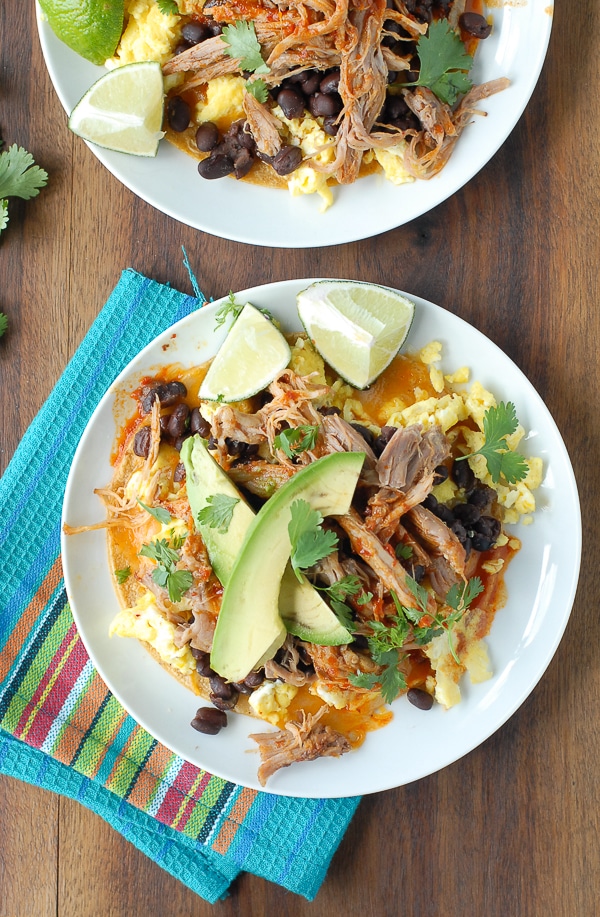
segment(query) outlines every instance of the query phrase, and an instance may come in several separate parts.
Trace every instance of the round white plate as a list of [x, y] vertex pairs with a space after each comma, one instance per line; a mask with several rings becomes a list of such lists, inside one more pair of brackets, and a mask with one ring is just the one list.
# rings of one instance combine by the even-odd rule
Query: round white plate
[[[190, 226], [224, 238], [256, 245], [292, 248], [316, 247], [344, 243], [372, 236], [401, 225], [429, 211], [463, 186], [491, 159], [514, 127], [535, 88], [545, 56], [551, 30], [553, 10], [552, 0], [494, 3], [494, 32], [481, 43], [473, 71], [473, 80], [478, 83], [500, 77], [509, 77], [512, 86], [478, 105], [489, 117], [474, 117], [463, 133], [447, 166], [433, 179], [396, 187], [381, 176], [371, 176], [335, 191], [336, 203], [325, 213], [318, 212], [321, 200], [317, 195], [292, 198], [287, 191], [263, 188], [228, 178], [209, 182], [198, 177], [196, 162], [166, 142], [161, 144], [156, 160], [112, 152], [90, 144], [90, 149], [112, 174], [137, 195], [166, 214]], [[84, 93], [104, 71], [76, 55], [56, 38], [37, 10], [41, 43], [48, 70], [63, 107], [69, 113]]]
[[[536, 494], [538, 506], [532, 525], [514, 528], [524, 544], [507, 571], [508, 603], [497, 615], [488, 641], [494, 677], [476, 687], [463, 680], [463, 701], [449, 712], [436, 705], [429, 713], [418, 710], [403, 697], [393, 704], [394, 718], [388, 726], [368, 735], [363, 747], [338, 759], [324, 759], [283, 769], [268, 782], [267, 792], [300, 797], [337, 797], [374, 792], [405, 784], [438, 770], [463, 756], [497, 730], [529, 695], [547, 667], [560, 641], [574, 598], [580, 562], [581, 526], [577, 489], [568, 455], [558, 430], [543, 401], [515, 364], [494, 344], [460, 318], [408, 293], [417, 306], [407, 349], [418, 349], [433, 339], [443, 342], [444, 369], [470, 365], [473, 377], [492, 390], [499, 400], [514, 400], [520, 421], [529, 432], [523, 446], [524, 453], [543, 457], [545, 480]], [[230, 714], [228, 727], [215, 737], [202, 736], [189, 726], [200, 701], [161, 668], [136, 640], [108, 636], [109, 625], [119, 606], [111, 582], [104, 531], [100, 530], [61, 539], [66, 586], [79, 632], [98, 671], [125, 709], [151, 734], [182, 757], [200, 767], [242, 785], [260, 789], [256, 776], [259, 759], [248, 733], [264, 729], [259, 720]], [[63, 520], [74, 526], [103, 520], [104, 511], [93, 491], [112, 479], [110, 456], [116, 430], [115, 418], [124, 420], [134, 403], [124, 404], [123, 391], [134, 391], [142, 378], [166, 362], [192, 366], [213, 356], [225, 332], [213, 330], [217, 301], [179, 322], [146, 347], [117, 379], [92, 416], [75, 455], [66, 490]], [[257, 287], [237, 294], [237, 300], [269, 309], [287, 330], [300, 330], [294, 295], [313, 281], [297, 280]]]

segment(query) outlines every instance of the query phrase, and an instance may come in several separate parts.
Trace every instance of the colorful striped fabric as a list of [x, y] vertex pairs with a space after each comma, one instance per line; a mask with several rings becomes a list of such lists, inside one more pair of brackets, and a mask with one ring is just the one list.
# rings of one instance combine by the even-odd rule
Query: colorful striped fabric
[[171, 324], [203, 304], [205, 298], [187, 296], [129, 270], [124, 272], [116, 288], [19, 447], [0, 484], [0, 546], [2, 561], [0, 591], [0, 771], [78, 799], [103, 817], [154, 860], [210, 902], [224, 896], [231, 881], [242, 870], [254, 872], [312, 900], [319, 888], [332, 858], [359, 800], [302, 800], [273, 796], [241, 787], [196, 768], [165, 748], [135, 723], [107, 689], [89, 659], [75, 627], [64, 588], [59, 550], [61, 508], [66, 480], [74, 451], [93, 409], [118, 373], [141, 348]]

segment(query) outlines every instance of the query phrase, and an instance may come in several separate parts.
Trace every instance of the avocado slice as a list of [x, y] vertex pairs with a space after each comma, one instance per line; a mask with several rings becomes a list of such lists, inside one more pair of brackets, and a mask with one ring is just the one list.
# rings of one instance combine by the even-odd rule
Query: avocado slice
[[[187, 494], [194, 520], [206, 546], [213, 569], [221, 583], [225, 586], [250, 526], [256, 515], [232, 481], [210, 454], [201, 436], [197, 435], [184, 440], [180, 455], [186, 469]], [[352, 637], [320, 595], [305, 578], [300, 582], [288, 563], [282, 578], [279, 599], [279, 613], [288, 631], [306, 641], [324, 645], [341, 645], [351, 641]], [[199, 522], [198, 513], [207, 505], [207, 498], [216, 494], [223, 494], [239, 501], [234, 507], [232, 517], [226, 532]]]
[[318, 460], [299, 471], [262, 507], [250, 525], [225, 587], [211, 652], [211, 667], [223, 677], [233, 682], [241, 681], [253, 670], [272, 657], [285, 638], [286, 630], [279, 612], [279, 597], [282, 579], [291, 554], [288, 526], [291, 518], [291, 504], [301, 498], [324, 515], [340, 515], [348, 511], [364, 459], [364, 453], [334, 453]]

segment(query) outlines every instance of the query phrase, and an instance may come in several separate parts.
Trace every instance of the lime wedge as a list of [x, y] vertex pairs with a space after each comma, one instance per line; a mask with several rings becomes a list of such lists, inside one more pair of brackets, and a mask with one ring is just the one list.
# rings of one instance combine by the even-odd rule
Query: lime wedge
[[109, 149], [141, 156], [155, 156], [163, 134], [162, 127], [164, 100], [164, 88], [160, 62], [145, 61], [125, 65], [108, 72], [95, 82], [75, 107], [69, 119], [68, 126], [76, 134], [86, 140]]
[[95, 64], [102, 65], [113, 55], [119, 42], [123, 29], [125, 0], [49, 0], [39, 0], [41, 8], [48, 20], [50, 26], [59, 39], [78, 54]]
[[407, 338], [414, 316], [415, 304], [394, 290], [373, 284], [350, 281], [318, 281], [297, 295], [298, 314], [306, 332], [323, 358], [338, 374], [355, 388], [362, 389], [370, 385], [389, 364]]
[[201, 399], [229, 402], [238, 401], [251, 397], [263, 389], [288, 365], [291, 355], [288, 343], [272, 322], [248, 302], [244, 307], [214, 359], [200, 387], [199, 394]]

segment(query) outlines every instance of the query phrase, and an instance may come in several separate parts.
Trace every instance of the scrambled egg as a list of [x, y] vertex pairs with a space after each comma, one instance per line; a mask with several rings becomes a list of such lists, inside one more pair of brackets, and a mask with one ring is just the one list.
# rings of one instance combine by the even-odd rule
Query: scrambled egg
[[227, 118], [233, 121], [243, 117], [243, 100], [245, 81], [241, 76], [225, 75], [212, 80], [207, 84], [205, 99], [198, 102], [196, 106], [195, 115], [198, 123], [213, 122], [219, 122], [222, 118]]
[[281, 682], [265, 682], [248, 697], [249, 704], [256, 715], [260, 718], [266, 720], [274, 725], [278, 725], [280, 716], [287, 710], [298, 690], [296, 686]]
[[176, 15], [162, 13], [155, 0], [127, 0], [125, 7], [125, 28], [114, 57], [108, 60], [105, 65], [109, 69], [139, 61], [158, 61], [163, 65], [172, 55], [172, 51], [180, 39], [181, 19]]
[[[455, 661], [449, 650], [447, 634], [443, 633], [433, 639], [424, 651], [429, 658], [436, 676], [427, 678], [426, 688], [435, 695], [435, 700], [447, 709], [460, 702], [461, 696], [459, 681], [463, 670]], [[478, 684], [490, 679], [492, 675], [487, 645], [483, 640], [467, 636], [466, 648], [461, 654], [461, 662], [467, 671], [472, 684]], [[458, 622], [454, 629], [454, 640], [463, 631], [462, 622]]]
[[[313, 157], [318, 163], [327, 164], [333, 161], [335, 157], [335, 152], [331, 137], [324, 132], [319, 122], [306, 112], [302, 118], [290, 120], [286, 118], [280, 107], [276, 106], [272, 112], [285, 126], [289, 142], [293, 145], [301, 147], [304, 157]], [[325, 211], [333, 202], [333, 193], [327, 182], [327, 176], [314, 170], [309, 164], [303, 164], [287, 177], [288, 188], [292, 196], [317, 193], [322, 199], [323, 203], [320, 208], [321, 212]]]
[[176, 646], [174, 641], [175, 631], [175, 625], [165, 619], [160, 613], [153, 595], [148, 590], [138, 601], [136, 605], [131, 608], [121, 610], [114, 619], [109, 630], [109, 636], [117, 635], [123, 637], [132, 637], [146, 642], [155, 650], [163, 661], [173, 666], [185, 675], [191, 675], [195, 670], [195, 661], [187, 644], [180, 648]]
[[[373, 151], [373, 157], [379, 164], [383, 170], [386, 179], [396, 185], [414, 182], [415, 178], [408, 171], [404, 165], [404, 156], [407, 144], [403, 141], [393, 147], [385, 149], [377, 149]], [[368, 161], [367, 157], [364, 158]]]

